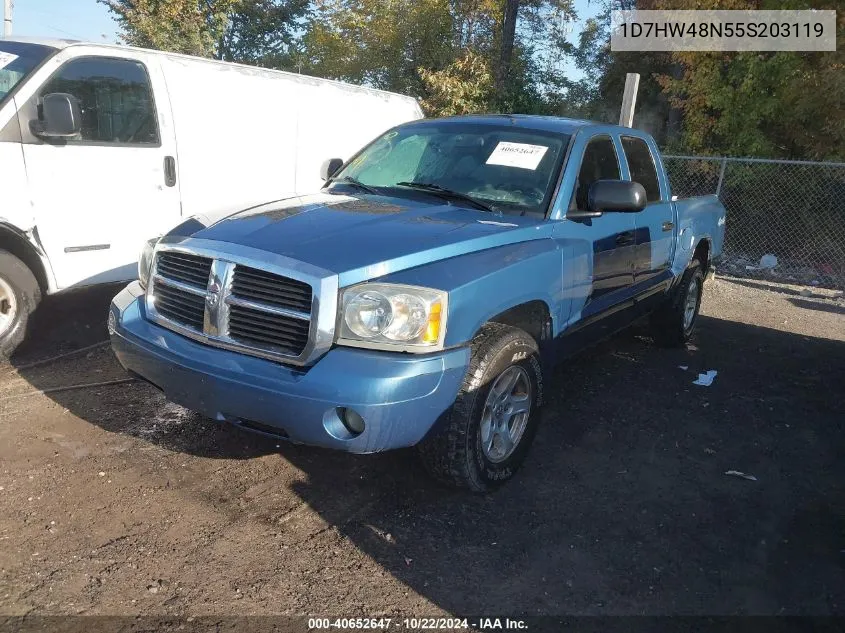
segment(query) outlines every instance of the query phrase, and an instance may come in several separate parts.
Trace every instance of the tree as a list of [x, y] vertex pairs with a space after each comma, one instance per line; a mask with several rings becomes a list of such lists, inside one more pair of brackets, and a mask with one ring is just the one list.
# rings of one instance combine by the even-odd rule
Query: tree
[[[663, 90], [683, 113], [683, 129], [681, 143], [686, 151], [719, 154], [807, 159], [841, 159], [845, 154], [845, 67], [841, 57], [842, 44], [845, 33], [845, 14], [840, 10], [838, 14], [837, 37], [840, 48], [837, 53], [753, 52], [731, 53], [673, 53], [672, 58], [683, 70], [675, 76], [665, 74], [658, 78]], [[804, 8], [797, 0], [713, 0], [713, 9], [779, 9]], [[693, 8], [694, 0], [673, 1], [672, 8]], [[815, 4], [817, 9], [837, 7], [841, 2], [831, 0], [826, 7]], [[659, 0], [658, 5], [669, 2]]]
[[281, 67], [290, 65], [292, 56], [298, 45], [297, 31], [300, 30], [309, 9], [309, 0], [241, 0], [230, 14], [230, 20], [220, 44], [221, 58], [226, 60], [244, 62], [269, 67]]
[[217, 49], [228, 25], [229, 14], [239, 0], [210, 0], [204, 3], [193, 0], [97, 0], [109, 8], [120, 25], [122, 41], [130, 45], [208, 57], [216, 56]]
[[[761, 53], [706, 52], [664, 53], [655, 52], [614, 53], [609, 50], [609, 10], [614, 9], [696, 9], [701, 4], [696, 0], [605, 0], [606, 14], [586, 27], [575, 53], [576, 64], [587, 74], [582, 86], [586, 98], [589, 117], [615, 122], [621, 101], [626, 72], [639, 72], [641, 78], [634, 124], [651, 132], [663, 146], [676, 152], [809, 159], [842, 159], [845, 148], [845, 68], [841, 51], [845, 22], [845, 14], [838, 12], [839, 52], [821, 53], [769, 52]], [[800, 0], [709, 0], [707, 9], [781, 9], [804, 8]], [[823, 0], [827, 7], [815, 3], [814, 8], [836, 8], [843, 0]]]
[[520, 4], [520, 0], [505, 0], [502, 22], [502, 29], [499, 58], [496, 73], [496, 87], [497, 93], [502, 94], [504, 91], [509, 78], [512, 64], [517, 22]]
[[573, 14], [570, 0], [375, 0], [319, 0], [302, 42], [301, 65], [307, 72], [414, 95], [421, 98], [430, 114], [457, 113], [464, 111], [546, 111], [550, 89], [566, 85], [560, 68], [554, 65], [565, 50], [561, 24]]
[[441, 72], [421, 68], [420, 73], [429, 94], [422, 102], [424, 109], [439, 116], [488, 112], [493, 88], [493, 79], [488, 60], [467, 48], [462, 56]]
[[302, 42], [302, 66], [306, 71], [317, 75], [370, 85], [378, 88], [416, 95], [424, 94], [425, 88], [418, 69], [422, 68], [442, 70], [454, 61], [453, 24], [448, 0], [394, 0], [386, 3], [382, 0], [319, 0]]
[[[620, 53], [610, 51], [610, 22], [612, 10], [628, 10], [634, 7], [632, 0], [607, 0], [604, 5], [604, 11], [597, 17], [587, 21], [582, 30], [578, 45], [572, 54], [577, 67], [585, 74], [578, 87], [583, 101], [582, 109], [586, 118], [614, 123], [618, 122], [627, 73], [639, 73], [640, 78], [634, 122], [634, 126], [652, 133], [660, 144], [664, 144], [671, 135], [668, 129], [670, 120], [673, 116], [670, 101], [659, 82], [659, 77], [673, 74], [672, 61], [670, 53], [654, 52]], [[653, 8], [644, 0], [639, 0], [637, 7], [643, 9]]]
[[123, 41], [130, 45], [267, 66], [279, 66], [289, 61], [297, 26], [308, 10], [308, 0], [97, 0], [110, 9], [121, 28]]

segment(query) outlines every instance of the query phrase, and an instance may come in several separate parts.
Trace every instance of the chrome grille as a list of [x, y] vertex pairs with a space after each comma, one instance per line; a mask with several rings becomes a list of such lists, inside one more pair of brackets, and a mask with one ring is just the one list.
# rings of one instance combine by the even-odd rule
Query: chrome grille
[[305, 313], [310, 315], [312, 302], [312, 287], [305, 283], [261, 270], [245, 266], [237, 265], [234, 271], [231, 292], [233, 296]]
[[160, 283], [156, 286], [155, 297], [155, 307], [159, 314], [170, 320], [200, 332], [203, 330], [205, 307], [205, 296], [190, 293], [168, 285]]
[[203, 289], [207, 287], [212, 264], [212, 259], [191, 254], [176, 252], [164, 252], [159, 255], [156, 263], [158, 275], [168, 279], [190, 284]]
[[229, 310], [229, 334], [232, 339], [252, 345], [267, 346], [287, 354], [298, 355], [303, 351], [308, 340], [310, 322], [283, 315], [271, 313], [238, 305], [232, 305]]
[[[198, 247], [198, 253], [183, 246], [159, 245], [157, 250], [147, 291], [146, 302], [150, 319], [177, 332], [205, 343], [248, 354], [295, 364], [305, 364], [311, 357], [325, 352], [331, 345], [337, 293], [336, 275], [276, 256], [259, 253], [249, 258], [228, 254], [224, 244], [219, 251]], [[322, 315], [318, 314], [320, 292], [329, 298], [329, 311]], [[265, 270], [255, 265], [266, 263], [271, 270]], [[291, 276], [287, 276], [288, 267], [280, 264], [290, 262]], [[294, 272], [304, 268], [306, 272]]]

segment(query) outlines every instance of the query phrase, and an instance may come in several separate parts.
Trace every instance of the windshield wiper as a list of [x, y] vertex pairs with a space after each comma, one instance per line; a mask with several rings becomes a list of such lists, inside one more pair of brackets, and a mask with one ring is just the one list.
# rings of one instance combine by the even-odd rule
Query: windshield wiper
[[465, 202], [479, 209], [496, 213], [493, 208], [466, 194], [445, 188], [439, 185], [432, 183], [405, 181], [396, 183], [396, 185], [426, 191], [442, 197], [442, 198], [456, 200]]
[[351, 176], [345, 176], [341, 178], [331, 181], [334, 183], [349, 184], [359, 189], [368, 193], [373, 194], [380, 195], [380, 192], [373, 187], [370, 186], [363, 183], [356, 178]]

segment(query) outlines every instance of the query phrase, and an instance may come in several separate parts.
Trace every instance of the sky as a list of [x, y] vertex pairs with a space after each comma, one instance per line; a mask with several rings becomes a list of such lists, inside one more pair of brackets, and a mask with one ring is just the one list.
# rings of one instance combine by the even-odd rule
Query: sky
[[88, 41], [113, 43], [117, 41], [117, 24], [111, 17], [107, 7], [92, 0], [13, 0], [13, 34], [23, 36], [43, 36], [47, 37], [79, 39]]

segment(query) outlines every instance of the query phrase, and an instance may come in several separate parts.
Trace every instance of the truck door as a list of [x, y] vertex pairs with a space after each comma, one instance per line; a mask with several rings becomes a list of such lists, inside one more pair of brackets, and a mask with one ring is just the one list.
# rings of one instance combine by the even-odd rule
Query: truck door
[[[176, 167], [176, 148], [166, 89], [155, 57], [127, 51], [109, 51], [109, 57], [89, 54], [93, 50], [71, 46], [63, 52], [62, 62], [29, 98], [20, 115], [28, 183], [39, 237], [50, 259], [59, 288], [135, 278], [137, 258], [143, 241], [158, 235], [179, 222], [180, 201]], [[78, 99], [82, 111], [81, 134], [65, 141], [45, 141], [33, 135], [30, 122], [38, 118], [40, 99], [49, 93], [69, 93]]]
[[[635, 245], [635, 226], [632, 214], [624, 213], [606, 213], [599, 217], [578, 221], [581, 226], [572, 232], [592, 242], [593, 259], [592, 274], [592, 288], [582, 316], [600, 312], [627, 298], [633, 282], [633, 261]], [[573, 197], [570, 206], [582, 210], [587, 209], [587, 198], [590, 186], [599, 179], [621, 179], [620, 164], [614, 143], [609, 135], [601, 134], [591, 138], [584, 150]]]
[[642, 290], [641, 284], [646, 287], [667, 280], [675, 235], [674, 228], [673, 206], [669, 196], [668, 187], [661, 189], [653, 151], [643, 138], [622, 135], [621, 140], [631, 180], [640, 183], [646, 191], [647, 207], [634, 215], [636, 230], [636, 240], [634, 276], [638, 290]]

